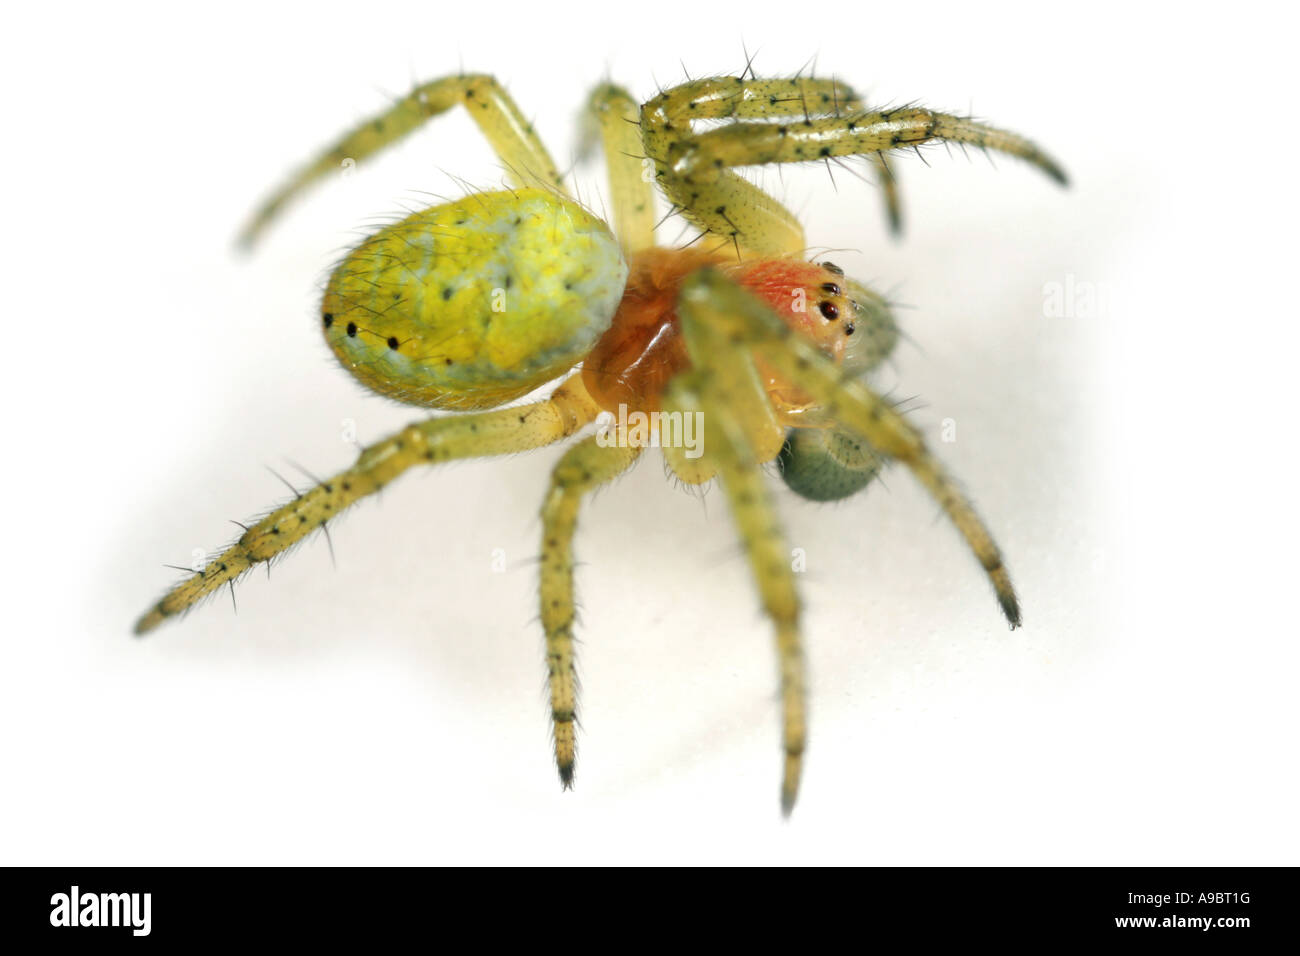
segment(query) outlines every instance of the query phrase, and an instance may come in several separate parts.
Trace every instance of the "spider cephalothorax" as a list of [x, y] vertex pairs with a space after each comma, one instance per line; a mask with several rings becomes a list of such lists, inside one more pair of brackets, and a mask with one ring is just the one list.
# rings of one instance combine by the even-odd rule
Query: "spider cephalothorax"
[[[335, 515], [416, 465], [527, 450], [571, 437], [607, 411], [614, 422], [570, 447], [557, 463], [542, 509], [541, 602], [557, 766], [566, 788], [574, 773], [576, 696], [572, 542], [581, 497], [627, 470], [648, 443], [627, 426], [627, 411], [649, 418], [670, 469], [694, 485], [720, 477], [776, 637], [782, 701], [783, 809], [790, 811], [797, 793], [806, 734], [803, 657], [793, 576], [761, 466], [778, 459], [787, 486], [811, 500], [841, 499], [868, 485], [886, 459], [902, 461], [934, 496], [982, 565], [1012, 626], [1019, 624], [1019, 607], [998, 549], [977, 515], [903, 417], [862, 380], [893, 348], [898, 334], [887, 302], [829, 262], [806, 261], [803, 227], [779, 202], [732, 171], [734, 167], [866, 155], [879, 174], [892, 224], [899, 224], [896, 182], [885, 157], [890, 150], [937, 140], [968, 143], [1020, 156], [1063, 183], [1060, 168], [1028, 140], [966, 119], [915, 107], [872, 112], [839, 80], [724, 77], [689, 81], [639, 106], [618, 86], [600, 86], [587, 106], [610, 170], [613, 229], [570, 197], [544, 146], [503, 89], [489, 76], [452, 76], [420, 86], [383, 115], [361, 125], [275, 194], [256, 215], [242, 238], [250, 244], [293, 195], [348, 160], [363, 159], [458, 103], [468, 109], [508, 169], [517, 188], [471, 195], [414, 213], [365, 239], [333, 270], [318, 318], [339, 361], [370, 389], [406, 403], [468, 413], [422, 420], [364, 449], [354, 464], [252, 524], [235, 543], [165, 595], [135, 626], [143, 634], [324, 526]], [[656, 246], [652, 183], [646, 168], [676, 211], [718, 240], [711, 249]], [[659, 421], [701, 421], [703, 443], [679, 444]], [[566, 374], [549, 399], [501, 407]]]

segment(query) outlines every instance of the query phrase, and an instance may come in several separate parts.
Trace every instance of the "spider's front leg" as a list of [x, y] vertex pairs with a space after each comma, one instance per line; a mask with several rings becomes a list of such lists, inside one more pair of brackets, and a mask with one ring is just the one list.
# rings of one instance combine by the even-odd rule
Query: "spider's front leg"
[[[839, 80], [808, 78], [743, 80], [742, 76], [697, 79], [672, 88], [644, 105], [641, 116], [645, 149], [655, 159], [656, 173], [668, 196], [689, 219], [716, 235], [731, 237], [735, 243], [766, 255], [781, 253], [802, 254], [806, 245], [802, 228], [793, 214], [769, 195], [731, 171], [720, 171], [713, 183], [683, 184], [671, 169], [671, 153], [678, 143], [693, 136], [692, 123], [697, 120], [770, 119], [774, 117], [835, 118], [863, 112], [863, 102], [853, 89]], [[901, 229], [901, 210], [896, 176], [882, 155], [871, 157], [880, 184], [891, 229], [896, 235]]]
[[510, 454], [550, 444], [565, 438], [593, 420], [598, 409], [582, 385], [580, 376], [573, 376], [557, 389], [549, 399], [529, 405], [430, 420], [412, 425], [364, 449], [353, 466], [306, 491], [251, 526], [234, 544], [170, 591], [139, 619], [134, 630], [137, 635], [148, 633], [169, 618], [181, 614], [223, 586], [232, 583], [257, 564], [273, 560], [360, 499], [378, 491], [412, 466], [437, 463], [455, 459]]
[[876, 172], [886, 209], [887, 219], [891, 233], [896, 237], [902, 234], [902, 214], [897, 175], [893, 168], [889, 165], [883, 152], [869, 154], [869, 159]]
[[[818, 404], [835, 426], [867, 442], [873, 449], [904, 462], [939, 502], [977, 556], [992, 583], [1003, 610], [1014, 628], [1021, 621], [1018, 603], [995, 543], [967, 500], [926, 449], [918, 433], [885, 401], [836, 365], [809, 340], [784, 323], [764, 302], [715, 270], [705, 268], [684, 281], [677, 306], [693, 369], [671, 380], [664, 397], [665, 408], [704, 415], [705, 455], [721, 479], [766, 610], [775, 627], [781, 684], [784, 767], [781, 804], [788, 815], [797, 795], [807, 727], [803, 654], [798, 624], [799, 604], [784, 539], [759, 464], [775, 456], [771, 436], [781, 430], [755, 367], [756, 358]], [[856, 448], [844, 463], [864, 484], [877, 467], [869, 455]], [[838, 487], [832, 498], [847, 490]]]
[[788, 816], [797, 799], [807, 733], [805, 664], [799, 625], [800, 605], [786, 542], [760, 464], [774, 457], [783, 443], [783, 430], [744, 340], [730, 335], [726, 325], [715, 321], [713, 311], [727, 303], [684, 293], [696, 284], [689, 278], [678, 303], [682, 330], [693, 368], [671, 380], [664, 396], [665, 407], [676, 414], [701, 416], [703, 427], [703, 474], [717, 473], [740, 534], [764, 610], [774, 626], [779, 675], [784, 763], [781, 790], [782, 811]]
[[741, 123], [713, 130], [676, 144], [669, 156], [670, 170], [687, 185], [707, 182], [716, 175], [713, 170], [737, 166], [810, 161], [838, 156], [873, 154], [939, 140], [973, 145], [1002, 152], [1025, 159], [1063, 186], [1069, 181], [1058, 163], [1026, 138], [965, 118], [912, 106], [893, 110], [824, 118], [802, 124]]
[[714, 371], [693, 371], [678, 375], [669, 384], [664, 396], [665, 408], [683, 415], [701, 415], [704, 423], [704, 455], [719, 478], [743, 544], [765, 613], [773, 623], [778, 664], [781, 707], [782, 746], [784, 757], [781, 790], [782, 813], [789, 815], [797, 799], [807, 733], [805, 663], [799, 626], [800, 606], [787, 546], [763, 474], [753, 438], [729, 401], [744, 396], [766, 400], [761, 389], [730, 393], [716, 369], [723, 368], [748, 377], [743, 358], [734, 352], [715, 356]]
[[806, 392], [838, 426], [867, 442], [874, 450], [904, 464], [937, 501], [984, 569], [1006, 618], [1014, 629], [1021, 623], [1018, 600], [997, 544], [970, 502], [926, 446], [919, 432], [877, 393], [830, 361], [815, 345], [780, 320], [762, 301], [715, 271], [706, 269], [695, 274], [682, 285], [682, 314], [695, 313], [732, 342], [744, 344], [782, 378]]
[[647, 155], [654, 161], [657, 179], [674, 208], [706, 231], [733, 241], [738, 248], [764, 255], [802, 255], [806, 247], [803, 227], [795, 216], [773, 197], [729, 169], [716, 168], [712, 179], [689, 184], [673, 170], [672, 155], [682, 142], [694, 140], [694, 121], [730, 120], [779, 115], [837, 115], [841, 109], [855, 109], [859, 102], [853, 90], [838, 81], [797, 78], [793, 80], [745, 80], [737, 76], [693, 80], [667, 90], [641, 107], [642, 137]]
[[239, 244], [250, 248], [289, 202], [314, 183], [340, 170], [345, 160], [362, 161], [392, 145], [428, 121], [462, 103], [508, 171], [508, 176], [517, 186], [541, 186], [567, 194], [555, 164], [534, 128], [499, 82], [489, 75], [459, 75], [440, 78], [421, 85], [380, 114], [360, 123], [279, 188], [258, 209], [240, 234]]
[[[643, 135], [665, 193], [683, 214], [706, 230], [760, 255], [796, 254], [803, 251], [802, 231], [792, 215], [773, 199], [732, 172], [733, 167], [826, 160], [840, 156], [863, 155], [871, 157], [882, 184], [893, 226], [900, 222], [895, 179], [884, 157], [888, 151], [940, 140], [973, 145], [1026, 159], [1061, 185], [1068, 180], [1059, 164], [1028, 139], [966, 118], [913, 106], [883, 111], [867, 111], [850, 88], [834, 79], [753, 80], [725, 77], [685, 83], [646, 103], [642, 111]], [[733, 122], [698, 133], [692, 123], [698, 119], [727, 119]]]

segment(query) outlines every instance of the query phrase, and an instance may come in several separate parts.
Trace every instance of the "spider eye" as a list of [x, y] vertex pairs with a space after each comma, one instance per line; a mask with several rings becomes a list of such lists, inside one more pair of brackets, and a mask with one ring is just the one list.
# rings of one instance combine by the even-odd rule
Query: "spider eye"
[[825, 319], [830, 320], [836, 319], [839, 315], [839, 309], [835, 304], [823, 299], [819, 304], [819, 308], [821, 313]]
[[836, 275], [843, 276], [844, 272], [840, 267], [829, 261], [820, 263], [821, 267]]
[[822, 284], [821, 289], [825, 292], [833, 296], [838, 296], [841, 294], [841, 290], [840, 286], [832, 282]]

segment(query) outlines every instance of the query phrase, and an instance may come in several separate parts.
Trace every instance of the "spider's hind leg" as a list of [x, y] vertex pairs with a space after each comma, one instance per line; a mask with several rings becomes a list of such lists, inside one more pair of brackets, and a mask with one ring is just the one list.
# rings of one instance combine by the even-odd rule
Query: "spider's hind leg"
[[340, 170], [345, 160], [361, 162], [405, 137], [431, 119], [462, 103], [505, 166], [510, 180], [521, 186], [538, 185], [565, 193], [562, 178], [542, 141], [505, 89], [491, 75], [453, 75], [421, 84], [382, 113], [360, 123], [283, 184], [257, 210], [239, 236], [239, 244], [248, 249], [289, 202], [319, 180]]
[[510, 454], [554, 443], [576, 432], [595, 417], [598, 410], [576, 375], [557, 388], [550, 398], [537, 403], [451, 417], [441, 417], [413, 424], [365, 448], [352, 466], [304, 492], [246, 529], [243, 535], [218, 556], [171, 589], [135, 623], [136, 635], [148, 633], [168, 619], [183, 613], [260, 563], [272, 561], [362, 498], [377, 492], [411, 467], [464, 458]]
[[610, 186], [615, 231], [626, 254], [653, 247], [655, 239], [655, 215], [653, 179], [646, 175], [646, 157], [640, 129], [639, 105], [624, 88], [605, 82], [591, 92], [583, 116], [580, 153], [585, 155], [593, 149], [598, 138], [602, 145]]
[[540, 585], [541, 616], [545, 632], [549, 691], [556, 762], [562, 785], [567, 790], [573, 782], [576, 752], [577, 681], [574, 655], [573, 538], [582, 496], [623, 473], [637, 458], [641, 449], [616, 442], [603, 446], [594, 434], [569, 449], [555, 467], [542, 510], [543, 539]]

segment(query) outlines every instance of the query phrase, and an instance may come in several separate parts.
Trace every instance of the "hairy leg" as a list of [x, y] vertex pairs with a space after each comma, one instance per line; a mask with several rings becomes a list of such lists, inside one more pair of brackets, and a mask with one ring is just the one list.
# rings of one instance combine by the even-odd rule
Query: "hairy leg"
[[897, 236], [902, 233], [902, 222], [901, 201], [896, 173], [886, 160], [884, 152], [868, 154], [868, 158], [875, 170], [885, 206], [887, 219], [892, 235]]
[[539, 136], [503, 87], [490, 75], [466, 75], [445, 77], [420, 85], [381, 114], [358, 125], [275, 191], [255, 213], [240, 235], [240, 245], [250, 247], [288, 202], [321, 178], [339, 171], [345, 158], [361, 162], [458, 104], [463, 104], [507, 169], [510, 179], [519, 186], [539, 185], [564, 192], [563, 180]]
[[686, 414], [702, 413], [705, 424], [705, 456], [716, 470], [746, 552], [765, 614], [773, 622], [780, 686], [783, 765], [781, 799], [783, 813], [790, 814], [798, 794], [807, 729], [804, 659], [799, 628], [800, 607], [787, 548], [758, 458], [742, 426], [731, 413], [725, 392], [708, 373], [695, 371], [679, 374], [669, 385], [664, 397], [665, 407]]
[[602, 448], [594, 434], [569, 449], [555, 467], [542, 509], [543, 538], [540, 587], [541, 617], [545, 631], [548, 678], [556, 763], [563, 788], [572, 786], [576, 752], [577, 681], [574, 656], [573, 539], [581, 498], [602, 484], [612, 480], [629, 468], [640, 454], [640, 448], [615, 445]]
[[[702, 229], [733, 241], [738, 248], [766, 256], [802, 252], [802, 231], [791, 214], [773, 199], [732, 172], [732, 167], [821, 160], [850, 155], [880, 155], [888, 150], [941, 140], [974, 145], [1022, 157], [1064, 185], [1066, 176], [1058, 164], [1028, 139], [964, 118], [911, 106], [889, 111], [868, 111], [850, 87], [836, 80], [801, 78], [785, 80], [745, 80], [736, 76], [691, 81], [667, 91], [643, 105], [642, 118], [647, 152], [656, 162], [656, 174], [671, 202]], [[873, 159], [884, 193], [892, 228], [901, 224], [896, 182], [883, 159]], [[696, 132], [691, 123], [697, 119], [729, 119], [735, 121], [704, 132]]]
[[780, 683], [784, 762], [781, 791], [782, 811], [789, 815], [797, 797], [807, 730], [807, 718], [804, 661], [799, 625], [800, 608], [787, 546], [760, 464], [776, 456], [785, 437], [747, 348], [731, 338], [726, 328], [712, 321], [712, 307], [726, 308], [726, 302], [701, 307], [700, 300], [683, 298], [680, 305], [682, 330], [692, 362], [692, 370], [672, 380], [665, 396], [665, 405], [684, 414], [701, 413], [704, 426], [704, 456], [716, 469], [744, 546], [766, 615], [773, 622]]
[[248, 528], [234, 544], [168, 593], [140, 618], [134, 628], [137, 636], [150, 632], [165, 620], [183, 612], [256, 565], [274, 559], [361, 498], [378, 491], [412, 466], [456, 459], [507, 454], [551, 444], [570, 435], [594, 419], [598, 410], [582, 386], [580, 376], [573, 376], [558, 388], [549, 399], [530, 405], [430, 420], [415, 424], [364, 449], [354, 465], [306, 491]]
[[809, 161], [827, 157], [867, 154], [939, 140], [973, 145], [1002, 152], [1025, 159], [1063, 186], [1067, 181], [1064, 171], [1053, 159], [1026, 138], [964, 118], [917, 107], [905, 107], [894, 110], [820, 119], [805, 124], [739, 123], [706, 132], [677, 143], [669, 153], [670, 170], [688, 184], [711, 181], [717, 170], [737, 166]]
[[584, 116], [582, 153], [586, 153], [594, 146], [595, 138], [600, 136], [610, 183], [615, 231], [626, 255], [653, 246], [655, 222], [653, 180], [645, 175], [645, 150], [639, 128], [639, 106], [625, 89], [607, 82], [592, 90]]
[[997, 545], [972, 506], [927, 447], [918, 432], [890, 404], [858, 380], [846, 375], [813, 345], [779, 319], [764, 303], [714, 270], [701, 270], [683, 283], [682, 312], [691, 311], [729, 342], [747, 345], [777, 373], [809, 394], [839, 426], [866, 440], [877, 451], [902, 462], [938, 502], [976, 556], [992, 584], [1003, 611], [1013, 628], [1021, 623], [1018, 601]]
[[642, 106], [641, 125], [646, 154], [654, 161], [656, 178], [675, 209], [700, 228], [734, 242], [738, 251], [766, 255], [802, 255], [806, 247], [804, 231], [794, 214], [769, 194], [730, 170], [722, 170], [713, 181], [696, 185], [684, 183], [670, 168], [670, 152], [676, 143], [693, 135], [692, 123], [697, 120], [741, 119], [747, 117], [803, 114], [806, 104], [814, 111], [833, 110], [856, 103], [856, 96], [850, 88], [833, 80], [744, 80], [738, 77], [698, 78], [665, 91]]

